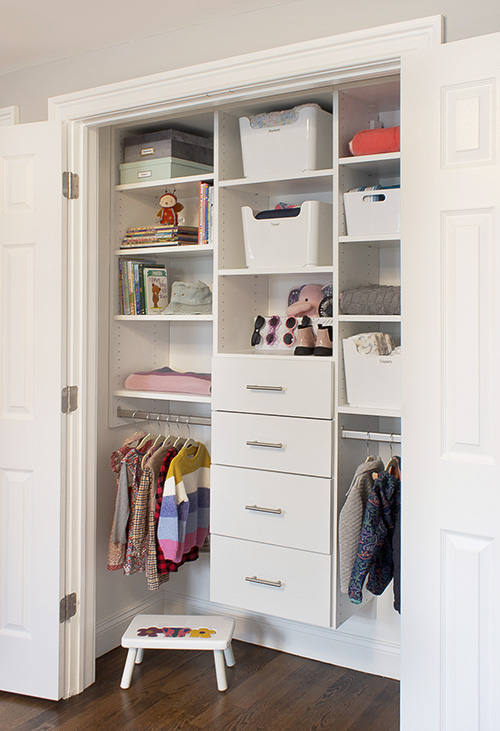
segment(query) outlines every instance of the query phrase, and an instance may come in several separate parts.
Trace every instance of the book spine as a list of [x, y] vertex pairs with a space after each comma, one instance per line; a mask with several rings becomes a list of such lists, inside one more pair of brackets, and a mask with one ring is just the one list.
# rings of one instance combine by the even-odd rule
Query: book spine
[[145, 264], [139, 264], [139, 292], [140, 310], [140, 314], [142, 315], [146, 314], [145, 296], [144, 285], [144, 272]]
[[128, 260], [127, 264], [128, 278], [128, 293], [130, 305], [130, 315], [136, 315], [135, 308], [134, 285], [133, 272], [133, 262]]
[[133, 264], [134, 286], [134, 294], [135, 308], [136, 314], [140, 315], [141, 313], [140, 297], [139, 280], [139, 266], [138, 262]]
[[203, 211], [204, 183], [200, 181], [199, 185], [198, 206], [199, 225], [198, 223], [198, 243], [202, 245], [203, 239], [203, 224], [204, 220]]

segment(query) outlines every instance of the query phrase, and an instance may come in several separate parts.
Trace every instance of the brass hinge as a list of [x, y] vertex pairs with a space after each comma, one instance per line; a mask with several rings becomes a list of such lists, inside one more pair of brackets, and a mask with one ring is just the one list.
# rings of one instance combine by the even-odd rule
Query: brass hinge
[[65, 171], [62, 175], [62, 184], [63, 194], [65, 198], [72, 199], [77, 199], [79, 196], [79, 178], [78, 174]]
[[68, 414], [75, 411], [78, 407], [78, 386], [71, 386], [69, 387], [63, 387], [61, 395], [61, 405], [62, 413]]
[[60, 623], [63, 623], [67, 621], [72, 617], [76, 615], [77, 605], [77, 597], [76, 593], [72, 593], [62, 598], [60, 602]]

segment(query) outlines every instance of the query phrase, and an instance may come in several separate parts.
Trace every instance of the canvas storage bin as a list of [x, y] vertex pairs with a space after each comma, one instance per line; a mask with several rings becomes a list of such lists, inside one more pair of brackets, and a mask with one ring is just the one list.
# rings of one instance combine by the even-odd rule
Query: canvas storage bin
[[189, 133], [182, 132], [174, 129], [167, 129], [160, 131], [132, 136], [124, 140], [124, 163], [137, 162], [148, 159], [153, 159], [173, 157], [213, 166], [213, 140]]
[[347, 399], [349, 406], [397, 409], [401, 408], [401, 355], [370, 355], [358, 352], [355, 342], [348, 338], [343, 340], [343, 349]]
[[168, 179], [169, 178], [203, 174], [213, 172], [212, 166], [205, 165], [180, 159], [173, 157], [144, 160], [139, 162], [124, 163], [119, 166], [120, 176], [120, 184], [131, 184], [143, 182]]
[[299, 215], [292, 217], [282, 217], [257, 219], [249, 206], [242, 207], [242, 216], [246, 263], [247, 267], [276, 268], [291, 266], [324, 265], [332, 264], [332, 204], [315, 201], [305, 201], [300, 207]]
[[347, 235], [371, 235], [400, 233], [400, 188], [383, 189], [348, 192], [344, 194], [344, 201]]
[[327, 169], [332, 167], [332, 115], [316, 105], [310, 104], [283, 111], [257, 115], [253, 117], [244, 116], [239, 119], [244, 176], [251, 178], [282, 177], [299, 175], [308, 170]]

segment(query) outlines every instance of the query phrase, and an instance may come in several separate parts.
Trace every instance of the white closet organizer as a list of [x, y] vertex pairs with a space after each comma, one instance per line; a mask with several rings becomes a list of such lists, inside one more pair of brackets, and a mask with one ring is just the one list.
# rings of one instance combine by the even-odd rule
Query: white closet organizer
[[[173, 282], [201, 280], [213, 288], [213, 244], [173, 246], [129, 247], [120, 249], [119, 245], [128, 228], [156, 225], [160, 197], [166, 190], [173, 191], [184, 208], [180, 213], [181, 223], [188, 226], [198, 226], [199, 182], [213, 183], [213, 174], [204, 174], [127, 184], [119, 184], [118, 167], [122, 159], [122, 146], [124, 138], [134, 134], [171, 127], [213, 138], [213, 115], [210, 113], [189, 118], [149, 121], [144, 126], [115, 129], [111, 169], [113, 194], [111, 235], [113, 242], [113, 264], [110, 268], [113, 321], [111, 341], [110, 376], [110, 423], [116, 423], [117, 408], [132, 407], [153, 411], [157, 402], [163, 403], [162, 409], [166, 409], [166, 402], [189, 403], [191, 412], [194, 404], [210, 404], [212, 398], [206, 395], [128, 390], [124, 388], [125, 379], [131, 372], [148, 371], [167, 366], [179, 371], [211, 372], [213, 314], [174, 315], [166, 314], [144, 315], [119, 315], [119, 295], [118, 259], [139, 257], [167, 267], [169, 297]], [[201, 407], [200, 413], [208, 413], [207, 407]]]
[[[399, 78], [393, 77], [304, 91], [216, 109], [206, 114], [144, 123], [140, 128], [116, 129], [112, 169], [117, 172], [122, 138], [132, 132], [171, 127], [214, 136], [214, 174], [127, 185], [114, 183], [112, 297], [114, 305], [110, 376], [111, 385], [110, 424], [120, 424], [135, 408], [152, 413], [165, 411], [165, 401], [195, 402], [203, 415], [212, 403], [212, 477], [210, 599], [219, 604], [323, 627], [337, 627], [357, 610], [337, 589], [337, 519], [355, 469], [367, 454], [362, 439], [341, 439], [342, 433], [401, 434], [400, 412], [395, 408], [350, 405], [347, 398], [341, 340], [359, 332], [388, 331], [399, 345], [401, 316], [342, 315], [337, 304], [342, 290], [372, 284], [400, 284], [400, 233], [347, 235], [342, 194], [359, 185], [399, 185], [399, 152], [355, 157], [348, 153], [348, 141], [373, 120], [392, 126], [399, 124]], [[136, 251], [167, 265], [170, 285], [177, 279], [202, 279], [213, 288], [214, 298], [213, 316], [118, 316], [117, 258], [133, 253], [117, 248], [128, 227], [154, 224], [158, 199], [165, 189], [174, 190], [184, 207], [185, 224], [197, 225], [198, 181], [214, 183], [214, 246], [158, 247]], [[286, 109], [311, 102], [332, 113], [331, 155], [323, 168], [280, 177], [265, 175], [251, 179], [244, 176], [239, 126], [241, 116]], [[286, 250], [279, 268], [263, 262], [247, 267], [241, 209], [266, 210], [282, 203], [297, 205], [309, 200], [327, 203], [331, 208], [331, 235], [318, 263], [299, 266], [287, 263]], [[333, 355], [329, 357], [295, 357], [292, 348], [254, 348], [250, 342], [256, 315], [285, 317], [289, 290], [307, 283], [329, 284], [333, 291]], [[212, 372], [212, 397], [125, 391], [123, 381], [130, 372], [168, 365], [179, 370]], [[368, 438], [370, 449], [387, 457], [394, 444]]]

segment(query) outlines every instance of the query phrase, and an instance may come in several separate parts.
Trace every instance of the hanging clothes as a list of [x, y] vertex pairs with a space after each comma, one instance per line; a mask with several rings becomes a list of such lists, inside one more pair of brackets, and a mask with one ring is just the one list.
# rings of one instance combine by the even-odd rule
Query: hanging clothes
[[125, 440], [120, 448], [112, 453], [110, 458], [112, 470], [117, 474], [117, 492], [111, 532], [108, 547], [108, 570], [117, 570], [122, 568], [125, 556], [127, 537], [127, 526], [130, 508], [128, 485], [128, 477], [126, 469], [123, 465], [123, 460], [133, 447], [137, 447], [146, 435], [144, 431], [136, 432]]
[[381, 595], [393, 577], [393, 553], [392, 540], [397, 518], [400, 512], [401, 486], [400, 478], [385, 470], [378, 475], [370, 494], [365, 511], [361, 533], [348, 590], [350, 601], [358, 605], [362, 600], [362, 592], [365, 579], [368, 575], [367, 588], [372, 594]]
[[193, 446], [183, 447], [177, 456], [171, 462], [165, 482], [158, 525], [158, 539], [165, 558], [178, 563], [191, 549], [202, 547], [209, 532], [210, 457], [205, 446], [198, 442]]
[[372, 473], [383, 472], [384, 466], [380, 457], [370, 456], [366, 461], [358, 466], [356, 470], [347, 494], [346, 499], [339, 516], [339, 548], [340, 588], [342, 593], [347, 594], [349, 589], [349, 584], [355, 560], [363, 523], [363, 519], [369, 495], [373, 489], [374, 481]]

